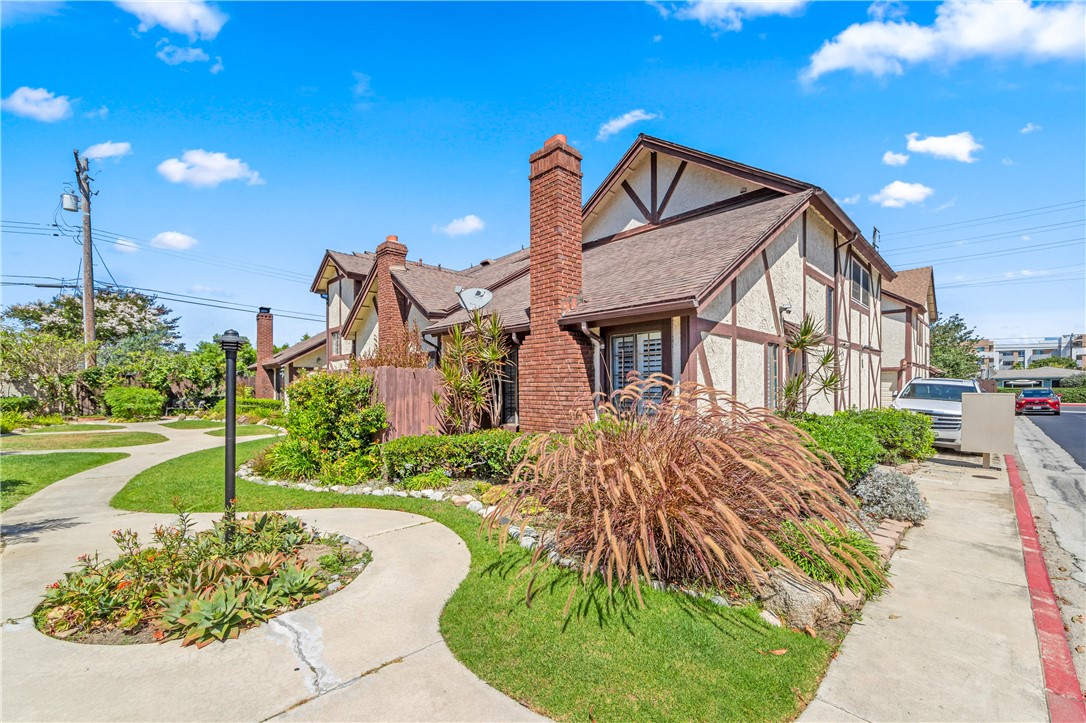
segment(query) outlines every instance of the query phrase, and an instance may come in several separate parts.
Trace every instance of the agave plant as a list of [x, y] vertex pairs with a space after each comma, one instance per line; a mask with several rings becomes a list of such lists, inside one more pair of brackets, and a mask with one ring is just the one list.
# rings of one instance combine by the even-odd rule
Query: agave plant
[[201, 594], [184, 593], [164, 600], [158, 626], [163, 634], [162, 640], [182, 637], [182, 647], [194, 644], [200, 649], [213, 642], [237, 638], [243, 628], [253, 624], [254, 616], [246, 607], [247, 590], [235, 583], [230, 582], [214, 590]]
[[277, 594], [282, 596], [292, 602], [297, 602], [307, 597], [317, 594], [322, 587], [321, 581], [315, 578], [315, 569], [303, 567], [297, 564], [286, 564], [278, 568], [275, 576], [271, 580], [269, 587]]
[[[878, 565], [861, 555], [841, 559], [803, 521], [815, 519], [842, 529], [854, 516], [855, 504], [847, 493], [844, 480], [805, 448], [806, 435], [768, 410], [748, 408], [717, 390], [684, 381], [677, 387], [661, 374], [633, 381], [609, 400], [601, 400], [597, 412], [601, 421], [588, 420], [574, 435], [561, 438], [542, 435], [528, 441], [529, 453], [515, 471], [507, 493], [483, 523], [505, 541], [501, 518], [521, 519], [529, 502], [561, 515], [553, 546], [558, 555], [580, 558], [583, 584], [600, 573], [609, 585], [632, 586], [640, 601], [643, 581], [723, 587], [742, 581], [760, 589], [770, 565], [798, 569], [777, 544], [785, 528], [802, 539], [807, 554], [847, 581], [883, 575]], [[549, 550], [537, 547], [527, 568], [536, 573], [548, 564]]]
[[288, 556], [280, 552], [273, 552], [269, 553], [254, 551], [248, 553], [243, 557], [228, 564], [231, 574], [259, 581], [266, 586], [279, 568], [288, 561]]

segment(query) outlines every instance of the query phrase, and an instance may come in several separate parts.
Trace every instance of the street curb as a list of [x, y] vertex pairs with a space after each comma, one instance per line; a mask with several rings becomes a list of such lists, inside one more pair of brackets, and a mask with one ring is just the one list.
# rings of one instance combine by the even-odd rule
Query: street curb
[[1086, 706], [1072, 660], [1060, 613], [1039, 541], [1029, 502], [1013, 455], [1007, 453], [1005, 460], [1015, 506], [1015, 512], [1023, 551], [1027, 581], [1039, 644], [1050, 719], [1055, 722], [1086, 722]]

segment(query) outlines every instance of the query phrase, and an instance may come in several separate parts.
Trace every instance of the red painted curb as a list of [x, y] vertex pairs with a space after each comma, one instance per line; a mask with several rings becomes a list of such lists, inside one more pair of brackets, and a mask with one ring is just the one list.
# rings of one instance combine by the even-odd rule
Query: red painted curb
[[1013, 454], [1005, 457], [1024, 556], [1026, 574], [1040, 651], [1050, 718], [1054, 722], [1086, 722], [1086, 704], [1076, 674], [1055, 595], [1041, 548], [1028, 499]]

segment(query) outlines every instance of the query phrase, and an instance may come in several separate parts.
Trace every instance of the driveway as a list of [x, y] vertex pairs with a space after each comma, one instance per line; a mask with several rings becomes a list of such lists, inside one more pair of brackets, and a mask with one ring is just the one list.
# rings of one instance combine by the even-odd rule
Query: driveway
[[[0, 716], [5, 721], [78, 720], [539, 720], [536, 715], [479, 680], [453, 657], [439, 634], [438, 619], [444, 604], [468, 572], [471, 556], [457, 534], [427, 518], [407, 513], [360, 509], [333, 509], [294, 513], [312, 525], [363, 540], [373, 550], [374, 561], [353, 583], [333, 596], [243, 633], [238, 640], [197, 650], [173, 642], [160, 645], [104, 646], [71, 644], [38, 633], [30, 617], [44, 587], [72, 567], [78, 555], [96, 550], [113, 557], [112, 529], [131, 528], [146, 536], [154, 525], [171, 522], [171, 515], [122, 512], [108, 507], [109, 500], [134, 474], [167, 459], [223, 443], [199, 430], [173, 430], [154, 424], [135, 424], [128, 427], [163, 433], [169, 442], [125, 449], [131, 456], [54, 483], [3, 514], [1, 617], [6, 621], [0, 633], [3, 699]], [[201, 525], [209, 525], [215, 514], [194, 515]]]

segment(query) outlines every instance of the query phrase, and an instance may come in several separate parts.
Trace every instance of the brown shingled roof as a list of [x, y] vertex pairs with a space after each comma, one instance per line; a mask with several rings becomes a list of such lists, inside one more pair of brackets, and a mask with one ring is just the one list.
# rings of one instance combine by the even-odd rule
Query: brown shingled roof
[[267, 364], [264, 366], [276, 367], [281, 366], [324, 345], [326, 340], [326, 331], [322, 331], [277, 353], [273, 356], [271, 364]]
[[[934, 287], [933, 270], [931, 266], [897, 271], [897, 277], [892, 280], [884, 281], [882, 290], [915, 305], [926, 311], [929, 303], [929, 293], [934, 301]], [[934, 315], [936, 311], [933, 307], [930, 311]]]
[[[812, 192], [803, 192], [718, 212], [670, 225], [663, 226], [610, 243], [585, 245], [583, 266], [583, 300], [567, 318], [591, 317], [617, 311], [626, 312], [636, 307], [673, 303], [694, 306], [698, 298], [723, 272], [742, 260], [757, 243], [806, 203]], [[530, 277], [526, 275], [496, 291], [485, 311], [498, 313], [507, 329], [520, 329], [529, 326]], [[467, 313], [459, 309], [433, 328], [440, 330], [467, 321]]]
[[458, 298], [454, 290], [456, 286], [473, 286], [470, 276], [461, 271], [436, 267], [418, 262], [408, 261], [404, 268], [393, 268], [391, 274], [402, 287], [430, 316], [443, 315], [444, 310], [459, 303]]

